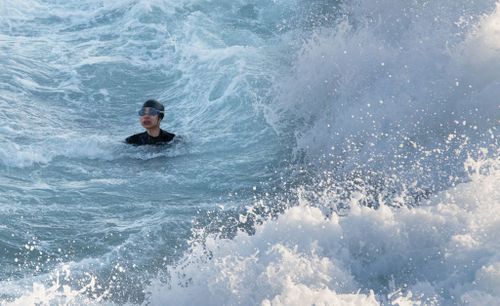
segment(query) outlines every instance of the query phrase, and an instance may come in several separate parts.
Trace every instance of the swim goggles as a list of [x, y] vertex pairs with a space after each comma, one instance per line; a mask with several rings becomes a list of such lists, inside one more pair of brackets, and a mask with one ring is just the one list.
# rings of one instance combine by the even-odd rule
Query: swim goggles
[[141, 116], [147, 115], [152, 116], [156, 116], [165, 112], [158, 110], [154, 108], [149, 108], [147, 111], [145, 108], [141, 108], [138, 113], [140, 117]]

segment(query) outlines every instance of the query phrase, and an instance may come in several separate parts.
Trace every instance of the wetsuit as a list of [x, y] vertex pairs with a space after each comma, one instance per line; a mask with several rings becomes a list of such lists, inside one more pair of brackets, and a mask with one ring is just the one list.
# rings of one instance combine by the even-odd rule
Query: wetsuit
[[136, 145], [158, 145], [165, 144], [173, 140], [175, 136], [175, 134], [170, 133], [160, 129], [160, 133], [157, 137], [153, 137], [151, 136], [146, 132], [140, 133], [130, 136], [129, 137], [125, 139], [126, 143]]

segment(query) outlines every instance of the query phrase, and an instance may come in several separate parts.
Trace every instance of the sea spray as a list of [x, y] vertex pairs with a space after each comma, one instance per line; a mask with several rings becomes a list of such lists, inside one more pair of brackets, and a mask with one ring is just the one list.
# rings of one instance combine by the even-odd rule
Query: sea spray
[[[499, 69], [494, 68], [500, 57], [497, 46], [498, 9], [492, 1], [429, 3], [381, 1], [382, 2], [356, 1], [343, 4], [347, 14], [334, 28], [324, 27], [316, 29], [301, 47], [293, 67], [293, 73], [278, 82], [278, 96], [274, 109], [282, 115], [269, 118], [278, 125], [283, 124], [289, 132], [290, 120], [296, 121], [295, 128], [291, 130], [297, 143], [296, 152], [305, 154], [310, 162], [332, 161], [332, 168], [349, 172], [360, 168], [370, 170], [393, 170], [402, 178], [402, 171], [408, 170], [409, 181], [425, 176], [436, 184], [449, 184], [431, 176], [435, 169], [424, 169], [426, 173], [420, 173], [419, 168], [447, 168], [448, 172], [460, 166], [468, 148], [492, 144], [489, 130], [498, 138], [497, 126], [499, 110], [495, 98], [498, 94]], [[453, 146], [443, 146], [450, 135], [467, 142], [467, 148], [457, 152]], [[440, 150], [437, 155], [432, 150]]]
[[500, 214], [495, 210], [500, 200], [498, 189], [499, 163], [497, 158], [468, 162], [467, 166], [481, 171], [471, 171], [470, 181], [434, 195], [420, 206], [411, 208], [406, 206], [396, 208], [385, 205], [375, 209], [360, 205], [353, 199], [352, 205], [344, 216], [324, 214], [316, 205], [330, 206], [330, 203], [310, 203], [303, 201], [287, 210], [275, 220], [269, 220], [258, 226], [253, 236], [241, 231], [234, 239], [223, 239], [210, 236], [201, 244], [193, 244], [187, 254], [176, 264], [168, 268], [168, 283], [157, 281], [148, 288], [150, 303], [160, 306], [164, 300], [179, 305], [201, 303], [208, 305], [282, 305], [287, 303], [294, 305], [322, 303], [331, 304], [335, 301], [355, 305], [395, 303], [422, 303], [428, 305], [450, 305], [463, 304], [480, 305], [485, 301], [489, 306], [500, 301], [495, 285], [498, 281], [497, 255], [500, 250], [495, 238], [500, 222]]

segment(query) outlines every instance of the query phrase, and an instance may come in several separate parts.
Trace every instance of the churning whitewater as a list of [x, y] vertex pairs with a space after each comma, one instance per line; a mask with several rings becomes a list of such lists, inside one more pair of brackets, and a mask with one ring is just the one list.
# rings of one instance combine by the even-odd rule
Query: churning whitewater
[[[500, 156], [498, 127], [500, 122], [500, 2], [493, 0], [394, 1], [264, 0], [124, 0], [114, 1], [0, 0], [0, 305], [479, 305], [500, 305]], [[181, 140], [165, 146], [129, 146], [123, 139], [142, 130], [137, 112], [147, 99], [156, 99], [166, 105], [162, 128], [181, 136]]]

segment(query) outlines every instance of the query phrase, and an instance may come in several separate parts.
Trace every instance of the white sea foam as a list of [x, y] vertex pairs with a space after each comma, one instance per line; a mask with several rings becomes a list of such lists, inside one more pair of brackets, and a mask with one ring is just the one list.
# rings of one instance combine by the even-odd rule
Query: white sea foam
[[[284, 78], [279, 85], [280, 93], [276, 107], [282, 114], [269, 119], [287, 125], [286, 114], [292, 114], [303, 127], [296, 130], [297, 151], [304, 150], [314, 163], [329, 153], [342, 161], [350, 160], [359, 164], [375, 166], [378, 161], [385, 167], [399, 155], [408, 156], [440, 146], [451, 133], [466, 138], [468, 143], [480, 142], [488, 138], [488, 128], [496, 132], [500, 110], [496, 99], [500, 94], [500, 81], [499, 8], [494, 1], [441, 1], [424, 4], [395, 1], [366, 1], [360, 0], [344, 4], [349, 16], [334, 28], [320, 28], [302, 45], [291, 77]], [[445, 152], [451, 158], [453, 152]]]
[[[500, 214], [497, 208], [500, 201], [500, 164], [498, 159], [467, 162], [467, 168], [472, 169], [471, 181], [439, 193], [422, 206], [394, 208], [384, 206], [374, 209], [354, 204], [346, 216], [328, 216], [305, 200], [288, 210], [276, 220], [270, 220], [257, 227], [255, 235], [249, 236], [241, 231], [233, 240], [219, 239], [211, 236], [202, 244], [196, 244], [176, 266], [170, 267], [168, 284], [157, 281], [148, 289], [152, 305], [161, 305], [166, 301], [176, 305], [365, 305], [376, 305], [388, 303], [411, 305], [422, 303], [426, 305], [495, 305], [500, 303], [500, 245], [496, 237], [500, 226]], [[331, 203], [320, 203], [327, 206]]]
[[45, 164], [57, 157], [110, 160], [117, 158], [114, 153], [114, 149], [119, 146], [119, 143], [107, 137], [97, 136], [89, 136], [85, 138], [80, 138], [76, 139], [71, 137], [71, 135], [63, 135], [59, 137], [50, 137], [44, 141], [39, 141], [29, 145], [19, 145], [14, 142], [7, 140], [4, 141], [4, 145], [0, 150], [0, 163], [9, 167], [17, 167], [22, 168], [29, 167], [35, 164]]
[[33, 165], [35, 163], [45, 163], [51, 159], [38, 152], [30, 147], [22, 147], [14, 143], [4, 143], [3, 147], [0, 150], [0, 162], [6, 166], [25, 167]]
[[[353, 199], [353, 205], [345, 216], [325, 214], [318, 205], [327, 207], [331, 205], [325, 197], [325, 203], [310, 203], [304, 199], [274, 220], [269, 220], [257, 226], [254, 236], [241, 232], [233, 239], [222, 239], [211, 235], [201, 243], [193, 243], [191, 248], [177, 264], [168, 268], [167, 283], [156, 279], [147, 289], [147, 305], [163, 305], [167, 302], [176, 305], [356, 305], [458, 305], [497, 305], [500, 301], [500, 246], [496, 235], [500, 227], [500, 214], [497, 209], [500, 199], [500, 159], [469, 160], [464, 164], [470, 174], [470, 181], [437, 194], [421, 206], [394, 208], [386, 206], [374, 209], [356, 204], [360, 196]], [[58, 280], [61, 272], [65, 278], [70, 278], [69, 269], [63, 267], [50, 286], [35, 282], [32, 290], [4, 305], [59, 304], [109, 304], [106, 300], [106, 292], [96, 291], [96, 284], [92, 277], [80, 288], [68, 287]]]
[[101, 297], [95, 295], [91, 298], [87, 297], [85, 293], [95, 291], [96, 285], [95, 279], [91, 277], [88, 283], [77, 290], [73, 289], [69, 286], [64, 284], [71, 276], [71, 272], [68, 266], [63, 266], [59, 271], [55, 272], [54, 278], [52, 284], [47, 286], [38, 282], [33, 282], [31, 290], [24, 290], [20, 288], [13, 289], [13, 286], [3, 282], [4, 286], [10, 287], [10, 293], [17, 291], [23, 291], [26, 293], [12, 301], [6, 302], [2, 300], [2, 305], [9, 306], [43, 305], [114, 305], [114, 304], [103, 302]]

